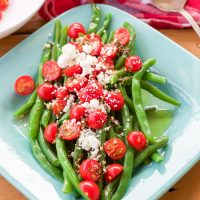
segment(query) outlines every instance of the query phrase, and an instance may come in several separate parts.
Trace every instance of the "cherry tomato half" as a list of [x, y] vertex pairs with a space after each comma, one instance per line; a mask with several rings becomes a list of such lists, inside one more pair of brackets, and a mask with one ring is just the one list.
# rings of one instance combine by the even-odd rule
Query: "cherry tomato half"
[[57, 88], [57, 90], [55, 92], [55, 97], [58, 99], [63, 99], [67, 97], [67, 95], [68, 97], [70, 93], [67, 91], [66, 87], [61, 87]]
[[125, 62], [125, 67], [126, 71], [130, 72], [134, 72], [139, 71], [142, 67], [142, 59], [141, 61], [140, 57], [136, 56], [131, 56], [127, 58]]
[[94, 34], [89, 34], [91, 35], [87, 35], [86, 39], [87, 39], [89, 43], [92, 47], [92, 51], [91, 54], [92, 56], [96, 56], [100, 55], [101, 50], [102, 46], [102, 44], [101, 40], [99, 36]]
[[54, 99], [55, 97], [55, 93], [56, 89], [52, 84], [48, 83], [44, 83], [40, 85], [39, 85], [37, 89], [37, 93], [39, 97], [43, 99], [45, 101], [50, 101]]
[[65, 84], [65, 85], [68, 91], [69, 90], [71, 92], [77, 92], [82, 88], [86, 86], [88, 80], [86, 79], [88, 78], [82, 77], [71, 77], [69, 78], [68, 78], [66, 83]]
[[127, 140], [130, 145], [135, 149], [139, 151], [144, 149], [145, 147], [146, 149], [147, 141], [145, 135], [143, 133], [139, 131], [133, 131], [129, 133], [127, 137]]
[[54, 115], [60, 115], [64, 108], [65, 108], [66, 104], [67, 101], [62, 99], [57, 99], [55, 103], [53, 105], [53, 111]]
[[64, 74], [69, 77], [73, 76], [77, 74], [81, 74], [82, 72], [82, 67], [79, 65], [73, 65], [75, 66], [68, 67], [65, 69], [63, 71]]
[[15, 92], [20, 95], [24, 95], [23, 96], [31, 94], [34, 91], [35, 85], [33, 78], [27, 75], [23, 75], [25, 76], [20, 76], [20, 77], [16, 79], [14, 86]]
[[76, 104], [72, 106], [70, 110], [70, 119], [77, 119], [75, 120], [80, 121], [85, 114], [85, 110], [87, 109], [80, 104]]
[[91, 181], [82, 181], [79, 185], [81, 190], [87, 195], [90, 200], [99, 200], [100, 194], [100, 190], [98, 186], [95, 182]]
[[80, 125], [79, 125], [75, 122], [74, 122], [71, 120], [68, 120], [64, 121], [62, 125], [60, 127], [58, 131], [59, 136], [63, 139], [66, 140], [73, 140], [77, 138], [78, 136], [79, 138], [80, 133], [80, 129], [81, 129]]
[[107, 114], [104, 112], [100, 110], [98, 110], [90, 112], [87, 118], [86, 117], [86, 122], [89, 127], [94, 129], [98, 129], [103, 127], [107, 120]]
[[48, 81], [53, 81], [58, 80], [61, 76], [62, 70], [58, 65], [56, 61], [50, 60], [52, 61], [48, 61], [43, 64], [42, 70], [42, 74], [44, 78]]
[[85, 34], [86, 33], [85, 29], [83, 25], [79, 23], [73, 23], [69, 26], [68, 33], [69, 37], [75, 39], [79, 37], [79, 34]]
[[101, 84], [100, 84], [96, 81], [92, 81], [90, 82], [85, 86], [87, 87], [82, 88], [79, 94], [78, 95], [80, 101], [84, 102], [88, 102], [93, 99], [96, 98], [96, 99], [100, 99], [103, 95], [103, 88]]
[[53, 143], [55, 140], [57, 132], [57, 124], [58, 123], [54, 122], [50, 124], [45, 128], [44, 133], [44, 137], [49, 143]]
[[124, 104], [124, 98], [122, 94], [120, 93], [122, 92], [108, 92], [105, 96], [105, 101], [109, 106], [111, 110], [120, 111]]
[[5, 10], [8, 6], [9, 2], [8, 0], [0, 0], [0, 12]]
[[98, 62], [102, 63], [104, 66], [105, 67], [107, 68], [105, 69], [112, 70], [114, 69], [114, 64], [113, 60], [108, 57], [100, 56], [98, 58]]
[[117, 138], [113, 138], [109, 140], [104, 144], [104, 150], [108, 155], [111, 159], [116, 160], [120, 159], [125, 155], [126, 151], [126, 147], [123, 141]]
[[117, 53], [117, 47], [113, 44], [106, 44], [102, 47], [101, 52], [101, 56], [107, 57], [111, 59], [115, 57]]
[[114, 35], [114, 39], [116, 39], [120, 44], [124, 46], [128, 43], [130, 39], [130, 35], [129, 31], [125, 28], [121, 27], [122, 28], [117, 29]]
[[115, 163], [117, 164], [110, 164], [106, 169], [106, 173], [104, 175], [105, 181], [108, 183], [113, 181], [123, 170], [123, 166], [119, 164]]
[[101, 176], [102, 168], [99, 162], [95, 160], [91, 159], [87, 159], [83, 161], [80, 166], [80, 174], [83, 179], [90, 181], [95, 181], [93, 182], [97, 181], [100, 177]]

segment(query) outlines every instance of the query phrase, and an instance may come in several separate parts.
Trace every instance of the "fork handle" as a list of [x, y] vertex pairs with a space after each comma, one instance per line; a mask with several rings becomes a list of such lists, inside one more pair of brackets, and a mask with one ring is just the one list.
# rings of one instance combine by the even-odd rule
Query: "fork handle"
[[197, 23], [193, 18], [188, 11], [183, 8], [179, 10], [179, 13], [186, 18], [186, 19], [191, 25], [199, 37], [200, 39], [200, 28]]

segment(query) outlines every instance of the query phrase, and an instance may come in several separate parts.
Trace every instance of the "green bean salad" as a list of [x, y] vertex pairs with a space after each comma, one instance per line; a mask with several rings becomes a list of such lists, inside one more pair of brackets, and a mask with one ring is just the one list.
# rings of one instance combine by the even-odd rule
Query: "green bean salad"
[[28, 99], [14, 114], [15, 118], [23, 117], [26, 113], [29, 117], [29, 137], [33, 154], [38, 163], [50, 174], [63, 183], [62, 193], [74, 193], [75, 197], [93, 200], [120, 200], [126, 192], [134, 171], [148, 161], [160, 162], [164, 157], [157, 151], [166, 145], [169, 138], [165, 135], [154, 137], [151, 131], [145, 109], [142, 102], [143, 98], [141, 90], [146, 90], [158, 99], [179, 107], [180, 102], [154, 86], [152, 83], [165, 84], [166, 78], [154, 73], [149, 70], [157, 61], [153, 58], [143, 61], [135, 52], [136, 33], [132, 24], [125, 22], [116, 30], [108, 31], [112, 17], [111, 13], [106, 14], [100, 26], [101, 10], [97, 5], [92, 4], [92, 18], [87, 31], [82, 24], [76, 22], [66, 26], [59, 21], [55, 21], [53, 36], [44, 46], [38, 71], [38, 77], [35, 82], [29, 75], [22, 76], [17, 79], [14, 86], [16, 93], [20, 95], [31, 95]]

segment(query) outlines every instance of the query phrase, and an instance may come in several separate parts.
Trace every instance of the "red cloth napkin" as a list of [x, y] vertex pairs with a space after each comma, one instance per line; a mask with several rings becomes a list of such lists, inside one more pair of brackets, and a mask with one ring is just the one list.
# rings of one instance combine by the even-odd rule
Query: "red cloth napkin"
[[[83, 4], [94, 2], [99, 3], [103, 3], [107, 4], [112, 5], [128, 12], [138, 18], [139, 18], [155, 28], [183, 28], [190, 27], [190, 25], [184, 17], [178, 13], [163, 12], [158, 9], [151, 4], [151, 0], [92, 0], [70, 0], [72, 1], [66, 0], [46, 0], [45, 4], [42, 7], [39, 12], [42, 17], [47, 20], [50, 20], [56, 16], [69, 9], [76, 6]], [[199, 0], [188, 0], [185, 6], [185, 8], [192, 16], [199, 25], [200, 23], [200, 4]]]

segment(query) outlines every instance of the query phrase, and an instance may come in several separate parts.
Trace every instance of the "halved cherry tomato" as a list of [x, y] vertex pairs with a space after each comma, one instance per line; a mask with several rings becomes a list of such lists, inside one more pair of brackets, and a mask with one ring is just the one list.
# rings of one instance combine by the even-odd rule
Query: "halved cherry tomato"
[[87, 159], [83, 161], [80, 166], [80, 174], [83, 179], [90, 181], [95, 181], [93, 182], [97, 181], [100, 177], [101, 176], [102, 168], [99, 162], [95, 160], [91, 159]]
[[9, 2], [8, 0], [0, 0], [0, 12], [5, 10], [8, 6]]
[[98, 186], [95, 182], [91, 181], [82, 181], [79, 186], [80, 186], [80, 189], [87, 195], [90, 200], [99, 200], [100, 194], [100, 190]]
[[142, 59], [141, 61], [140, 57], [136, 56], [131, 56], [127, 58], [125, 62], [125, 70], [129, 72], [134, 72], [139, 71], [142, 67]]
[[82, 88], [79, 94], [78, 95], [78, 96], [80, 100], [80, 101], [84, 102], [88, 102], [93, 99], [96, 98], [96, 99], [100, 99], [103, 95], [103, 88], [101, 84], [100, 84], [96, 81], [92, 81], [90, 82], [85, 86], [87, 87]]
[[57, 124], [58, 123], [54, 122], [50, 124], [45, 128], [44, 133], [44, 137], [49, 143], [53, 143], [55, 140], [57, 132]]
[[85, 34], [86, 33], [85, 29], [83, 25], [79, 23], [73, 23], [69, 26], [68, 33], [69, 37], [75, 39], [79, 37], [79, 34]]
[[130, 39], [130, 35], [129, 31], [125, 28], [121, 27], [122, 28], [117, 29], [114, 35], [114, 39], [116, 39], [120, 44], [124, 46], [128, 43]]
[[82, 67], [79, 65], [73, 65], [75, 66], [68, 67], [65, 69], [63, 71], [64, 74], [69, 77], [73, 76], [77, 74], [81, 74], [82, 72]]
[[86, 77], [70, 77], [65, 84], [65, 85], [68, 91], [69, 90], [71, 92], [77, 92], [82, 88], [86, 86], [87, 82], [88, 81]]
[[133, 131], [129, 133], [127, 137], [127, 140], [130, 145], [135, 149], [139, 151], [144, 150], [142, 149], [146, 148], [147, 142], [145, 135], [142, 132], [138, 131]]
[[115, 69], [114, 68], [114, 64], [113, 60], [108, 57], [100, 56], [98, 58], [98, 62], [102, 63], [106, 69], [111, 70]]
[[70, 110], [70, 119], [77, 119], [75, 120], [80, 121], [85, 114], [85, 110], [87, 109], [80, 104], [76, 104], [72, 106]]
[[105, 96], [105, 101], [109, 106], [111, 110], [120, 111], [124, 104], [124, 98], [122, 94], [120, 93], [122, 92], [108, 92]]
[[104, 175], [105, 180], [107, 183], [111, 182], [122, 172], [123, 168], [123, 166], [119, 164], [115, 163], [117, 164], [110, 164], [106, 169], [106, 173]]
[[53, 105], [53, 113], [56, 115], [60, 115], [64, 108], [65, 108], [66, 104], [67, 101], [62, 99], [57, 99], [55, 103]]
[[117, 47], [113, 44], [105, 44], [101, 49], [101, 54], [100, 52], [101, 56], [107, 57], [111, 59], [115, 57], [117, 53]]
[[92, 56], [96, 56], [100, 55], [101, 50], [102, 46], [102, 43], [100, 37], [94, 34], [89, 34], [91, 35], [87, 35], [86, 39], [87, 39], [89, 43], [92, 47], [92, 51], [91, 54]]
[[68, 97], [70, 93], [67, 91], [66, 87], [61, 87], [57, 88], [57, 90], [55, 92], [55, 97], [58, 99], [63, 99], [67, 97], [67, 95]]
[[53, 81], [58, 80], [61, 76], [62, 70], [58, 65], [56, 61], [50, 60], [52, 61], [48, 61], [43, 64], [42, 70], [42, 74], [44, 78], [48, 81]]
[[20, 77], [16, 79], [14, 86], [15, 92], [20, 95], [24, 95], [23, 96], [31, 94], [34, 91], [35, 85], [33, 78], [27, 75], [23, 75], [25, 76], [20, 76]]
[[72, 120], [66, 120], [66, 122], [65, 120], [61, 126], [58, 131], [59, 137], [60, 137], [65, 140], [73, 140], [79, 137], [81, 128], [81, 126], [77, 124], [77, 123]]
[[37, 93], [39, 97], [43, 99], [45, 101], [50, 101], [54, 99], [55, 97], [55, 93], [56, 89], [52, 84], [48, 83], [44, 83], [40, 85], [39, 85], [37, 89]]
[[104, 144], [104, 150], [108, 155], [111, 159], [116, 160], [120, 159], [125, 155], [126, 151], [126, 147], [123, 141], [117, 138], [113, 138], [109, 140]]
[[90, 112], [86, 119], [86, 122], [89, 127], [94, 129], [98, 129], [103, 127], [107, 120], [107, 114], [104, 112], [100, 110], [98, 110]]

